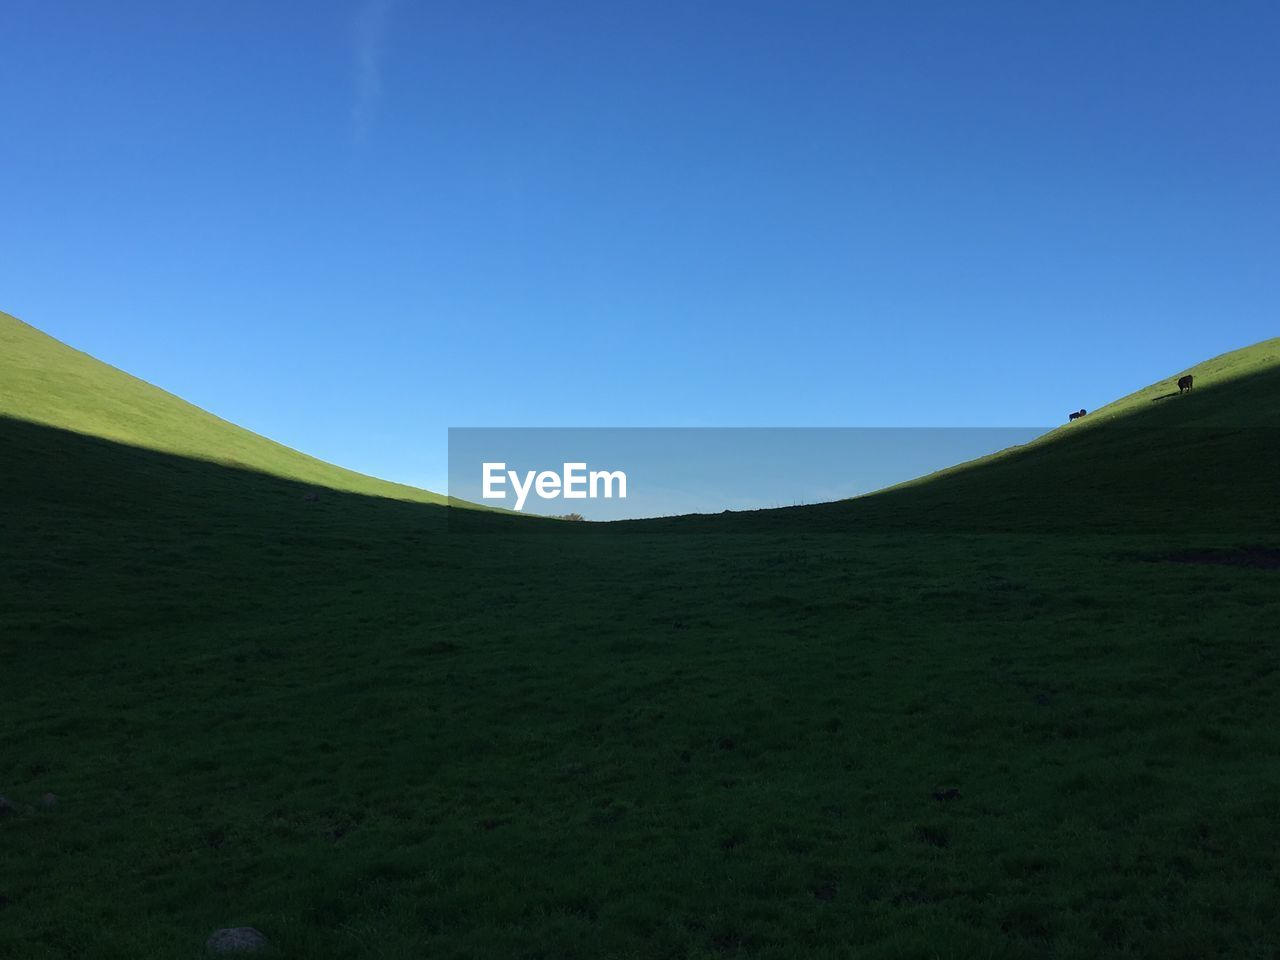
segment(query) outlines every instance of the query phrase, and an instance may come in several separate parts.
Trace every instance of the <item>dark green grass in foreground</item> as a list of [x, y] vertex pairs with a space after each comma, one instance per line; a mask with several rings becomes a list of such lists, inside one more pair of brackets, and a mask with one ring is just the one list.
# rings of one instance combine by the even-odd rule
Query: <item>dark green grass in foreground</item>
[[[484, 518], [489, 533], [448, 533], [442, 507], [334, 493], [310, 503], [292, 481], [1, 419], [0, 792], [30, 809], [0, 821], [0, 957], [198, 957], [212, 928], [247, 923], [263, 929], [282, 956], [303, 958], [898, 957], [1274, 957], [1280, 948], [1278, 653], [1280, 570], [1164, 561], [1185, 551], [1246, 545], [1277, 548], [1273, 452], [1253, 446], [1277, 421], [1275, 376], [1266, 372], [1184, 399], [1119, 449], [1119, 432], [1052, 454], [850, 504], [648, 525], [544, 524], [541, 537], [502, 532], [505, 518]], [[1104, 491], [1130, 490], [1125, 512], [1072, 488], [1077, 474]], [[1178, 471], [1195, 418], [1202, 469]], [[36, 806], [46, 790], [62, 798], [52, 811]]]

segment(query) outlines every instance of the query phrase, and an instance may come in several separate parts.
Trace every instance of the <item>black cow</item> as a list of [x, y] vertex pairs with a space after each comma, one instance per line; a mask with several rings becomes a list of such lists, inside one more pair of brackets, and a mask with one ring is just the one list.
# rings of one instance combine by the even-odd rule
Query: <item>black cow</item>
[[1178, 380], [1178, 387], [1180, 393], [1191, 391], [1193, 387], [1193, 375], [1185, 375]]
[[1073, 412], [1069, 414], [1069, 420], [1072, 421], [1079, 419], [1085, 416], [1087, 411], [1083, 408], [1077, 412]]

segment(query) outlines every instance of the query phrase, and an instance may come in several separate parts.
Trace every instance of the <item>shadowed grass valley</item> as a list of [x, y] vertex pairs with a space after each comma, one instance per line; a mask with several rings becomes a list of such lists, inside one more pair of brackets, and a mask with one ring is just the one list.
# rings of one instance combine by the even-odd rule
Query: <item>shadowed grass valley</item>
[[[902, 957], [1042, 958], [1272, 956], [1277, 948], [1275, 847], [1280, 795], [1276, 622], [1279, 615], [1275, 479], [1280, 473], [1280, 341], [1273, 340], [1181, 370], [1133, 372], [1147, 387], [1025, 446], [856, 500], [789, 509], [618, 523], [562, 523], [447, 507], [443, 497], [348, 472], [250, 434], [0, 315], [0, 583], [0, 790], [11, 803], [0, 818], [0, 955], [28, 958], [200, 956], [209, 931], [239, 924], [262, 930], [276, 956], [321, 958]], [[482, 537], [454, 529], [450, 514], [484, 530]], [[1196, 389], [1179, 395], [1176, 380], [1190, 372]]]

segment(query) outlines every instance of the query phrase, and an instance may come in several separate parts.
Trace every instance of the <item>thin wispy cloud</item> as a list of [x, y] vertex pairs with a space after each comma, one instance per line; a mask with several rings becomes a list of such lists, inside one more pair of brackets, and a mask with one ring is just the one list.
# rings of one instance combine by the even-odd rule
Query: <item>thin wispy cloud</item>
[[365, 0], [358, 10], [354, 24], [355, 86], [352, 113], [353, 134], [357, 142], [365, 139], [372, 125], [382, 90], [382, 72], [383, 44], [393, 0]]

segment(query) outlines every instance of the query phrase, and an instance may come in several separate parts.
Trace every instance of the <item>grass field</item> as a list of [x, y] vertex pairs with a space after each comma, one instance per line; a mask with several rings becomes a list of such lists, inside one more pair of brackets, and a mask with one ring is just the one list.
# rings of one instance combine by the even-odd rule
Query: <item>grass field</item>
[[17, 808], [0, 818], [0, 957], [196, 958], [214, 927], [255, 925], [283, 958], [1036, 958], [1277, 956], [1280, 951], [1280, 678], [1275, 626], [1280, 619], [1280, 340], [1195, 366], [1196, 391], [1167, 397], [1180, 371], [1135, 371], [1135, 383], [1166, 373], [1155, 385], [1021, 449], [865, 499], [784, 510], [608, 525], [549, 523], [478, 513], [451, 525], [437, 498], [342, 471], [242, 431], [0, 316], [0, 583], [0, 790]]

